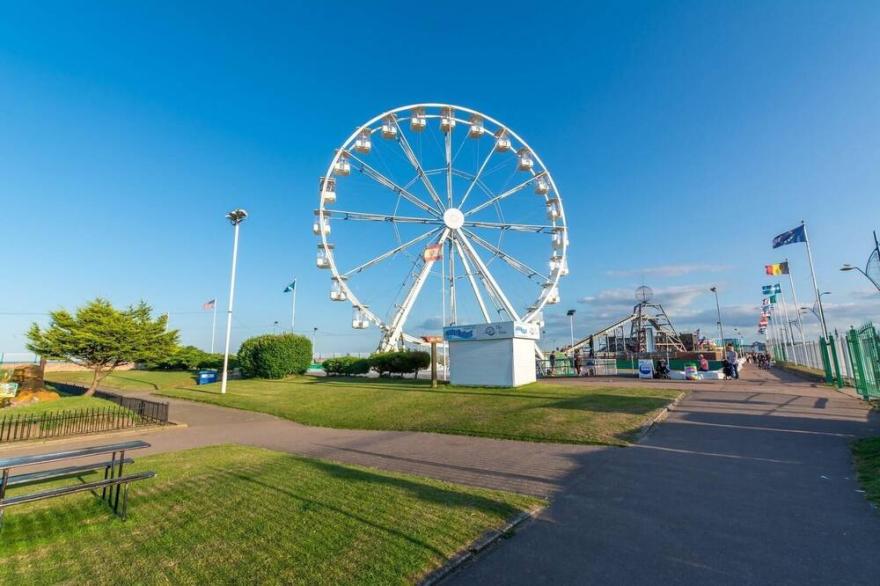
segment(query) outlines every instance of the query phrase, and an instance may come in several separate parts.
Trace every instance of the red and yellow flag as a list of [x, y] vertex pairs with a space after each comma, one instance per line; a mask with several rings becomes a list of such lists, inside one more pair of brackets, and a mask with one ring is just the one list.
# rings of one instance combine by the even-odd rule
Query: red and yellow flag
[[788, 261], [780, 263], [765, 265], [765, 274], [773, 276], [780, 275], [789, 274]]
[[423, 252], [423, 260], [426, 262], [431, 262], [440, 260], [442, 257], [442, 244], [435, 244], [433, 245], [426, 246]]

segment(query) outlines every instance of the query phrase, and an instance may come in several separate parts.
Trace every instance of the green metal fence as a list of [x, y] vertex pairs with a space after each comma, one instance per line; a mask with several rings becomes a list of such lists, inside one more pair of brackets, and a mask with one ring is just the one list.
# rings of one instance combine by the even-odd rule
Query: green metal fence
[[880, 398], [880, 336], [876, 327], [870, 322], [857, 329], [852, 328], [847, 332], [846, 341], [852, 363], [853, 376], [855, 387], [864, 398]]

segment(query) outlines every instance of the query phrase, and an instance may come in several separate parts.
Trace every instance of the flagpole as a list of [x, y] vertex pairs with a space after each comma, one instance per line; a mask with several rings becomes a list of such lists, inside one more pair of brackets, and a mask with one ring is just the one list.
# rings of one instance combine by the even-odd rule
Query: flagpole
[[814, 292], [816, 297], [823, 334], [824, 339], [828, 342], [828, 334], [824, 311], [820, 293], [818, 286], [814, 268], [810, 241], [808, 237], [805, 222], [802, 220], [801, 224], [804, 230], [804, 238], [806, 245]]
[[215, 349], [215, 338], [216, 328], [217, 306], [216, 298], [215, 296], [213, 306], [212, 330], [211, 343], [211, 354], [213, 354]]
[[296, 284], [296, 278], [293, 282], [292, 299], [292, 303], [291, 326], [291, 332], [293, 332], [295, 327], [295, 320], [296, 298], [297, 289]]
[[788, 340], [791, 345], [792, 352], [795, 353], [795, 357], [796, 359], [795, 346], [793, 334], [791, 327], [791, 321], [789, 315], [787, 311], [787, 305], [782, 287], [779, 287], [781, 299], [784, 318], [786, 323], [783, 328], [784, 332], [788, 335]]
[[806, 344], [800, 308], [792, 275], [789, 261], [787, 257], [785, 261], [792, 290], [793, 299], [795, 306], [795, 311], [797, 315], [798, 326], [802, 343], [803, 353], [806, 362]]

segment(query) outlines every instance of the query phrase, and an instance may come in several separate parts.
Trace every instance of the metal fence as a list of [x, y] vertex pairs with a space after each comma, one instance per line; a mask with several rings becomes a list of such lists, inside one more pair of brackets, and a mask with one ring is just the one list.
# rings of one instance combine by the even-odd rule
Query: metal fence
[[541, 378], [556, 377], [597, 376], [616, 376], [618, 373], [616, 359], [582, 358], [579, 370], [575, 368], [574, 360], [569, 357], [561, 357], [554, 360], [552, 364], [550, 360], [536, 360], [537, 376]]
[[803, 343], [780, 343], [770, 344], [775, 359], [807, 367], [820, 372], [828, 383], [841, 387], [846, 386], [855, 387], [864, 398], [880, 398], [880, 334], [874, 324], [868, 323], [859, 328], [853, 328], [843, 333], [836, 330], [828, 335], [828, 339], [821, 338], [818, 342], [810, 341]]
[[[0, 413], [0, 443], [5, 443], [35, 439], [44, 439], [119, 430], [149, 425], [166, 425], [169, 421], [169, 403], [152, 401], [131, 397], [127, 397], [103, 391], [96, 391], [95, 396], [116, 404], [103, 408], [88, 408], [73, 410], [57, 410], [36, 414]], [[85, 391], [85, 387], [53, 382], [53, 386], [68, 393], [79, 394]]]
[[0, 417], [0, 443], [5, 443], [35, 439], [44, 439], [99, 432], [130, 428], [150, 423], [133, 412], [118, 405], [100, 409], [83, 409], [63, 411], [51, 411], [38, 414], [12, 414]]
[[846, 346], [849, 358], [849, 369], [853, 384], [864, 398], [875, 398], [880, 397], [880, 334], [875, 326], [870, 322], [857, 329], [851, 328], [846, 336]]

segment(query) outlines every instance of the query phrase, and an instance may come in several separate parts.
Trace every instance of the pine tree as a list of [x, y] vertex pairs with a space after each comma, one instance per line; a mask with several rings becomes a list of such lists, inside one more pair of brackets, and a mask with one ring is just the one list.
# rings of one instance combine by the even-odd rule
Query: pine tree
[[35, 322], [27, 332], [29, 350], [45, 358], [70, 361], [93, 371], [92, 381], [85, 395], [93, 395], [99, 384], [119, 366], [141, 362], [154, 362], [167, 356], [177, 347], [178, 330], [166, 331], [168, 318], [166, 314], [152, 319], [152, 308], [144, 302], [121, 310], [115, 308], [106, 300], [98, 298], [77, 309], [75, 316], [62, 309], [50, 313], [50, 325], [43, 330]]

